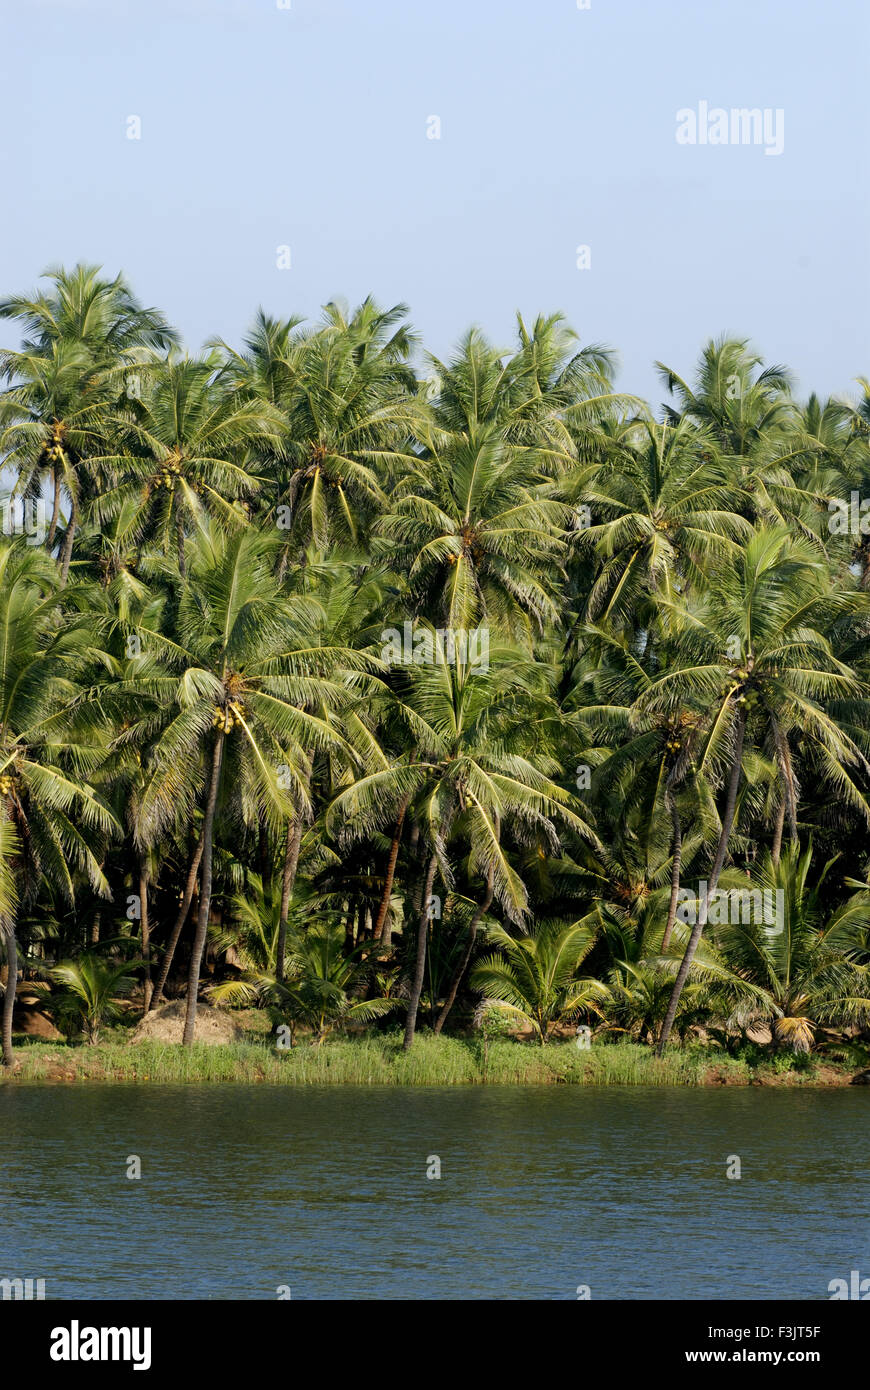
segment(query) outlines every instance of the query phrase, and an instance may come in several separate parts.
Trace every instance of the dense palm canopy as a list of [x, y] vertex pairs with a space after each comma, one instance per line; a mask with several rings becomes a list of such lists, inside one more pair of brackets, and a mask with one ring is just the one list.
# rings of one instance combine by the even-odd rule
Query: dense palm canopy
[[[0, 538], [0, 921], [5, 962], [4, 1058], [10, 1063], [18, 968], [47, 979], [58, 1014], [92, 1037], [132, 978], [142, 1005], [187, 988], [185, 1042], [194, 1040], [198, 997], [264, 1008], [275, 1025], [320, 1041], [335, 1028], [404, 1026], [408, 1048], [418, 1027], [468, 1026], [482, 998], [544, 1041], [582, 1020], [603, 1038], [734, 1037], [767, 1025], [772, 1047], [799, 1050], [868, 1031], [870, 756], [868, 540], [860, 501], [870, 493], [870, 397], [797, 400], [790, 375], [738, 339], [708, 343], [694, 377], [661, 367], [669, 400], [658, 409], [615, 389], [613, 353], [579, 343], [559, 314], [518, 321], [514, 346], [502, 349], [474, 328], [447, 359], [423, 358], [404, 306], [329, 304], [316, 324], [260, 314], [240, 348], [215, 340], [202, 356], [182, 355], [163, 315], [140, 304], [124, 280], [81, 266], [49, 273], [48, 289], [0, 302], [22, 345], [0, 360], [0, 451], [13, 497], [44, 508], [44, 528], [22, 528], [7, 501]], [[784, 903], [782, 933], [760, 920], [721, 915], [722, 896], [743, 885]]]

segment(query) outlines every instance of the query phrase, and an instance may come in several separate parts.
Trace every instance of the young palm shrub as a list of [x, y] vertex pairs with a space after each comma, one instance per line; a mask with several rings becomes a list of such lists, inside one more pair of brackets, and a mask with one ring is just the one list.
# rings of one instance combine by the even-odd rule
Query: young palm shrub
[[481, 993], [486, 1004], [503, 1011], [522, 1025], [533, 1027], [541, 1046], [545, 1045], [558, 1025], [573, 1022], [582, 1014], [600, 1016], [609, 992], [601, 981], [577, 975], [579, 968], [594, 943], [594, 933], [580, 922], [568, 923], [556, 920], [540, 922], [528, 935], [515, 938], [501, 927], [490, 927], [486, 939], [498, 949], [475, 965], [470, 980], [472, 987]]
[[118, 1000], [129, 994], [135, 983], [138, 961], [114, 962], [95, 952], [86, 952], [74, 960], [63, 962], [48, 972], [53, 988], [40, 991], [45, 999], [45, 1006], [55, 1018], [61, 1030], [68, 1034], [82, 1035], [87, 1044], [98, 1043], [101, 1028], [122, 1015]]
[[371, 969], [359, 961], [359, 948], [349, 952], [344, 950], [344, 932], [339, 924], [316, 922], [305, 932], [289, 935], [285, 979], [279, 979], [272, 973], [253, 974], [244, 980], [228, 982], [211, 990], [211, 997], [218, 1003], [265, 1003], [276, 1026], [289, 1025], [292, 1047], [299, 1027], [311, 1029], [313, 1046], [319, 1046], [336, 1029], [352, 1023], [366, 1023], [385, 1015], [398, 1006], [400, 1001], [392, 997], [363, 998], [363, 994], [370, 981]]
[[[275, 874], [270, 885], [265, 885], [260, 875], [251, 871], [246, 876], [244, 889], [232, 896], [223, 920], [210, 928], [208, 936], [212, 947], [218, 955], [232, 953], [242, 970], [259, 974], [278, 974], [279, 948], [282, 932], [281, 876]], [[317, 913], [319, 905], [310, 887], [306, 884], [293, 903], [289, 918], [291, 936]], [[283, 928], [286, 937], [288, 918], [283, 918]], [[225, 999], [221, 996], [219, 1002], [226, 1002], [231, 996], [231, 990]], [[221, 987], [211, 991], [212, 999]]]
[[[741, 922], [732, 921], [718, 929], [718, 944], [727, 963], [742, 978], [765, 992], [739, 1011], [739, 1021], [768, 1024], [776, 1044], [799, 1053], [810, 1051], [820, 1026], [866, 1025], [870, 1016], [870, 893], [858, 891], [832, 910], [826, 881], [835, 860], [829, 861], [811, 883], [812, 844], [802, 851], [798, 845], [788, 844], [778, 864], [768, 855], [749, 884], [741, 874], [723, 874], [722, 888], [759, 890], [764, 893], [780, 893], [781, 911], [772, 926], [759, 919], [759, 912], [740, 912]], [[743, 916], [754, 918], [744, 923]]]

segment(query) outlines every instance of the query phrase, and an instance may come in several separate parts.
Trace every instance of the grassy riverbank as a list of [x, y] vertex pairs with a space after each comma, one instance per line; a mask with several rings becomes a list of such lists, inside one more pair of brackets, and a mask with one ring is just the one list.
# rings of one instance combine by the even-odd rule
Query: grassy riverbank
[[787, 1062], [764, 1061], [757, 1064], [699, 1047], [675, 1050], [658, 1060], [649, 1048], [628, 1044], [601, 1045], [584, 1052], [569, 1043], [540, 1047], [510, 1040], [483, 1041], [419, 1036], [411, 1053], [403, 1053], [398, 1035], [331, 1041], [316, 1049], [305, 1043], [283, 1053], [257, 1042], [218, 1045], [199, 1044], [188, 1050], [174, 1044], [110, 1042], [93, 1047], [31, 1042], [16, 1048], [16, 1070], [0, 1074], [2, 1083], [105, 1081], [149, 1083], [210, 1083], [231, 1082], [303, 1085], [539, 1085], [543, 1084], [680, 1086], [745, 1085], [845, 1086], [859, 1072], [855, 1066], [812, 1060], [798, 1068]]

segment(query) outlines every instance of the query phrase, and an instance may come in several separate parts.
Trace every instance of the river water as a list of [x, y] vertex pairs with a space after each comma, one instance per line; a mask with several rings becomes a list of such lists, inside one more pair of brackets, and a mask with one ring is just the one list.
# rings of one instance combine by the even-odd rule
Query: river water
[[410, 1088], [92, 1085], [10, 1085], [0, 1088], [0, 1170], [3, 1178], [0, 1277], [44, 1278], [47, 1298], [196, 1299], [452, 1298], [575, 1299], [587, 1287], [593, 1299], [827, 1299], [830, 1280], [870, 1274], [870, 1174], [868, 1170], [868, 1091], [542, 1087]]

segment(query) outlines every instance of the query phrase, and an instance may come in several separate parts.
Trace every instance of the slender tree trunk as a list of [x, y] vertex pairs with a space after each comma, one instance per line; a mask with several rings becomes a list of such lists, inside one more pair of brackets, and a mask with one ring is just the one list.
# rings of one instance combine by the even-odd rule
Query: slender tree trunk
[[52, 469], [53, 491], [53, 503], [52, 514], [46, 541], [46, 549], [50, 555], [54, 543], [58, 524], [60, 504], [60, 484], [59, 471], [56, 464]]
[[424, 861], [420, 848], [420, 827], [417, 820], [413, 821], [409, 838], [410, 849], [413, 861], [419, 866], [421, 872], [414, 877], [414, 886], [412, 896], [412, 909], [415, 916], [419, 911], [421, 902], [424, 877], [423, 868]]
[[144, 988], [144, 1012], [148, 1011], [152, 994], [151, 959], [150, 950], [150, 925], [148, 911], [148, 875], [147, 862], [144, 856], [140, 860], [139, 885], [141, 936], [142, 955], [145, 965]]
[[778, 840], [776, 844], [775, 863], [779, 862], [781, 849], [784, 815], [788, 818], [791, 842], [796, 845], [798, 841], [796, 796], [795, 782], [788, 738], [781, 730], [778, 723], [774, 718], [773, 726], [776, 742], [780, 775], [783, 792], [782, 806], [779, 811], [777, 825]]
[[[298, 807], [292, 823], [288, 823], [286, 836], [278, 935], [276, 949], [276, 979], [284, 980], [285, 970], [286, 940], [290, 904], [295, 886], [304, 827], [305, 812], [302, 807]], [[313, 753], [310, 757], [303, 753], [305, 768], [303, 781], [307, 792], [310, 787], [313, 765]]]
[[672, 854], [671, 893], [667, 919], [661, 945], [661, 953], [665, 954], [668, 949], [676, 916], [680, 885], [682, 842], [681, 825], [673, 787], [666, 785], [665, 794], [665, 802], [670, 814], [672, 829]]
[[795, 786], [790, 754], [787, 741], [784, 746], [785, 756], [786, 782], [786, 806], [790, 832], [791, 843], [796, 846], [798, 842], [797, 813]]
[[182, 518], [178, 514], [176, 523], [177, 560], [180, 578], [186, 578], [186, 566], [185, 543], [184, 530]]
[[742, 767], [742, 760], [746, 721], [745, 709], [741, 706], [735, 737], [735, 747], [720, 837], [714, 862], [703, 899], [682, 961], [677, 974], [657, 1048], [657, 1055], [662, 1056], [672, 1029], [680, 997], [708, 917], [710, 898], [715, 890], [723, 867], [735, 813], [737, 794]]
[[77, 529], [78, 519], [78, 506], [74, 499], [71, 506], [71, 513], [64, 540], [61, 558], [60, 586], [64, 587], [67, 581], [72, 557], [74, 540]]
[[90, 937], [90, 943], [94, 946], [98, 945], [100, 941], [101, 923], [102, 912], [98, 909], [95, 915], [91, 926]]
[[162, 995], [172, 964], [179, 939], [188, 915], [194, 892], [203, 850], [203, 836], [200, 835], [189, 868], [183, 898], [166, 949], [156, 985], [150, 1001], [149, 1009], [155, 1009], [161, 1001]]
[[7, 967], [7, 976], [2, 1015], [2, 1060], [5, 1067], [12, 1068], [14, 1064], [12, 1041], [13, 1014], [15, 1005], [18, 976], [18, 954], [14, 923], [10, 918], [2, 918], [0, 922], [0, 929], [5, 940]]
[[433, 850], [429, 860], [423, 888], [418, 920], [415, 967], [408, 1007], [403, 1049], [408, 1052], [414, 1040], [418, 1010], [422, 991], [426, 961], [429, 912], [429, 904], [437, 866], [437, 855]]
[[783, 794], [777, 810], [777, 815], [774, 828], [774, 835], [772, 847], [772, 860], [774, 865], [778, 865], [780, 860], [784, 826], [786, 805], [785, 800], [785, 795]]
[[439, 1035], [453, 1006], [459, 987], [466, 971], [474, 949], [480, 922], [490, 906], [493, 898], [493, 879], [491, 873], [488, 877], [485, 897], [476, 909], [469, 927], [468, 938], [461, 962], [453, 978], [447, 997], [434, 1025], [434, 1035]]
[[396, 866], [401, 840], [404, 821], [410, 797], [406, 796], [401, 803], [394, 829], [387, 865], [384, 889], [373, 931], [373, 940], [387, 948], [391, 947], [391, 928], [389, 920], [389, 911]]
[[284, 980], [285, 972], [286, 938], [290, 903], [294, 889], [303, 832], [303, 817], [300, 810], [287, 827], [282, 883], [279, 925], [276, 952], [276, 979]]
[[216, 736], [203, 823], [202, 871], [197, 921], [189, 969], [185, 1022], [182, 1042], [186, 1046], [192, 1046], [194, 1040], [198, 991], [201, 965], [206, 939], [212, 888], [213, 856], [213, 832], [220, 777], [224, 732], [219, 729]]
[[258, 842], [257, 847], [258, 867], [262, 885], [264, 902], [270, 909], [272, 904], [272, 871], [268, 828], [261, 812], [258, 822]]
[[353, 950], [354, 942], [354, 932], [357, 914], [358, 896], [355, 894], [350, 901], [349, 908], [345, 922], [345, 930], [344, 949], [345, 953], [349, 953]]

